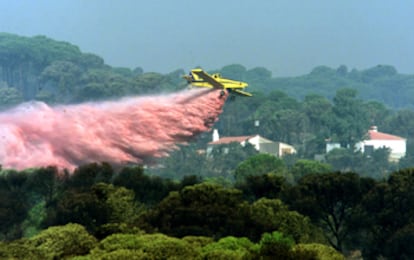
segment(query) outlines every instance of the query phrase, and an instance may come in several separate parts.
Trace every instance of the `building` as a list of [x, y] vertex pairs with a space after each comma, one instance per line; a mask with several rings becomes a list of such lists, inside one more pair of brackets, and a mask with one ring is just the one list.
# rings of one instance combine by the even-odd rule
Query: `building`
[[[288, 154], [292, 154], [296, 153], [295, 148], [291, 145], [280, 142], [274, 142], [259, 135], [243, 136], [224, 137], [220, 138], [219, 134], [217, 129], [214, 129], [213, 134], [213, 138], [212, 142], [209, 142], [207, 146], [207, 154], [210, 154], [214, 147], [220, 145], [224, 145], [236, 142], [243, 146], [244, 146], [248, 143], [252, 144], [256, 150], [260, 153], [266, 153], [274, 155], [278, 157]], [[227, 153], [229, 151], [224, 148], [223, 152]]]
[[372, 126], [370, 130], [368, 131], [366, 139], [360, 142], [355, 145], [356, 150], [360, 150], [361, 152], [370, 154], [373, 150], [386, 147], [390, 149], [390, 153], [389, 160], [392, 161], [399, 161], [399, 159], [405, 156], [406, 152], [406, 139], [401, 137], [385, 133], [379, 132], [377, 126]]
[[341, 147], [340, 143], [336, 142], [332, 142], [331, 139], [327, 139], [325, 140], [326, 144], [326, 153], [328, 153], [333, 150], [336, 149], [341, 148]]

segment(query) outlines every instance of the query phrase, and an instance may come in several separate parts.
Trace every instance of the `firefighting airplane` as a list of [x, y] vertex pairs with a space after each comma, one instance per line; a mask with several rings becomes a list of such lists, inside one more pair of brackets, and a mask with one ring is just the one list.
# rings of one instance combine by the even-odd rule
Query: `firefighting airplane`
[[235, 93], [244, 96], [252, 96], [252, 94], [241, 90], [245, 88], [249, 85], [247, 83], [223, 78], [218, 73], [210, 75], [202, 70], [198, 68], [199, 69], [194, 69], [190, 71], [188, 75], [183, 76], [191, 86], [207, 88], [211, 88], [222, 89], [220, 97], [224, 95], [226, 89], [229, 93]]

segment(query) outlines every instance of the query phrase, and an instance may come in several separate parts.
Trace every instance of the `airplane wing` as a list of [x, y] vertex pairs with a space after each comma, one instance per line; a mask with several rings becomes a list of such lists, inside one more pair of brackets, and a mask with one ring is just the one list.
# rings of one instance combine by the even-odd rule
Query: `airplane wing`
[[232, 92], [234, 92], [238, 94], [251, 97], [252, 95], [252, 94], [247, 92], [236, 89], [232, 89]]
[[215, 88], [223, 89], [225, 88], [224, 85], [215, 80], [215, 79], [203, 71], [201, 70], [193, 70], [192, 72], [201, 78], [205, 81], [210, 84]]

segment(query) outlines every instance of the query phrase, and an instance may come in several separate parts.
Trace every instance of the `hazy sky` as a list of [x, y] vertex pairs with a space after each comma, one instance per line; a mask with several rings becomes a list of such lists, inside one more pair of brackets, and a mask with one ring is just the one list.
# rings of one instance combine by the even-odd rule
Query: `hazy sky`
[[133, 68], [141, 67], [146, 71], [153, 71], [165, 73], [181, 68], [187, 70], [199, 65], [208, 70], [218, 69], [226, 65], [235, 63], [244, 65], [248, 69], [259, 66], [263, 66], [273, 71], [273, 76], [286, 76], [307, 74], [315, 66], [324, 65], [336, 68], [343, 63], [349, 68], [364, 69], [380, 64], [394, 65], [399, 72], [414, 74], [414, 1], [402, 0], [355, 0], [339, 1], [326, 0], [300, 1], [254, 0], [215, 0], [205, 1], [183, 0], [145, 0], [39, 0], [33, 1], [13, 0], [0, 0], [0, 31], [26, 36], [45, 35], [53, 39], [70, 42], [80, 47], [82, 51], [96, 54], [102, 57], [108, 65]]

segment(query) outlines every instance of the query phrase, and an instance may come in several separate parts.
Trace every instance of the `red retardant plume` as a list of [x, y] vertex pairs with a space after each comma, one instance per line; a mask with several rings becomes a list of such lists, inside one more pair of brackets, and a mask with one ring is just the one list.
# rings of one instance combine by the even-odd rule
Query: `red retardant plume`
[[221, 113], [226, 98], [219, 98], [219, 90], [210, 90], [199, 89], [166, 95], [126, 98], [116, 101], [112, 101], [50, 107], [41, 102], [24, 103], [13, 109], [0, 113], [0, 163], [5, 168], [13, 168], [19, 170], [31, 167], [39, 167], [52, 165], [71, 170], [82, 164], [94, 162], [107, 162], [115, 166], [121, 166], [127, 163], [146, 163], [157, 157], [162, 157], [177, 148], [177, 144], [185, 143], [201, 132], [208, 131]]

